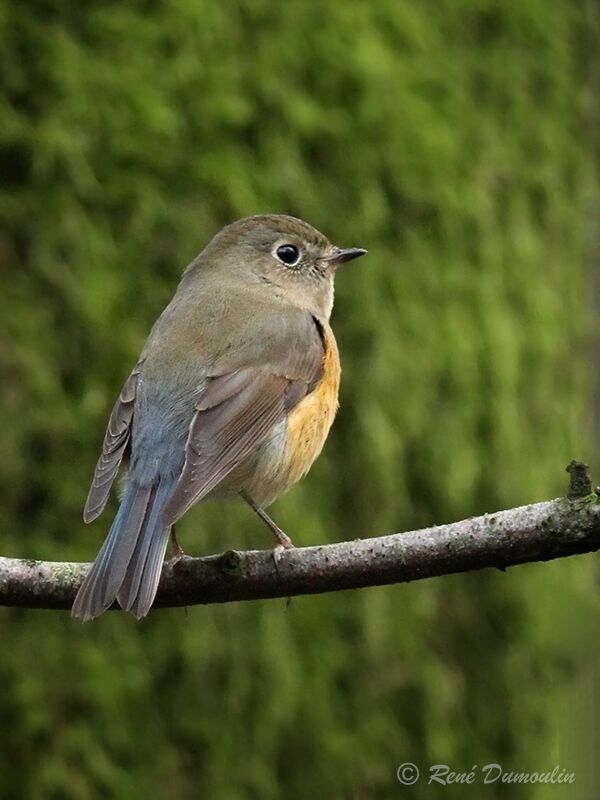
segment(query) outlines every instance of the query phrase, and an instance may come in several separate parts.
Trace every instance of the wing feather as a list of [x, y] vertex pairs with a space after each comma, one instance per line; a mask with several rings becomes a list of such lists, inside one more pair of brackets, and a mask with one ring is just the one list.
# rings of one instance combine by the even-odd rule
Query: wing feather
[[[171, 524], [183, 515], [188, 508], [210, 492], [239, 464], [259, 447], [275, 424], [285, 418], [284, 398], [287, 381], [286, 377], [269, 374], [266, 368], [239, 369], [235, 375], [230, 374], [211, 379], [193, 417], [187, 442], [185, 464], [177, 486], [165, 509], [163, 517], [165, 524]], [[230, 392], [235, 384], [235, 393]]]
[[83, 517], [85, 522], [89, 523], [100, 515], [105, 508], [112, 485], [122, 462], [131, 434], [131, 428], [140, 364], [138, 364], [127, 379], [111, 413], [103, 442], [102, 451], [97, 463], [94, 475], [85, 505]]

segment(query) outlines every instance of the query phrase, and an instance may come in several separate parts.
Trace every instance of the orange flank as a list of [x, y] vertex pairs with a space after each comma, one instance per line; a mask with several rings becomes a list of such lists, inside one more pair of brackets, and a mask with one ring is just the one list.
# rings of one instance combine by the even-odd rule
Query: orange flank
[[323, 373], [321, 380], [312, 392], [302, 399], [289, 414], [287, 420], [287, 441], [284, 459], [288, 472], [288, 486], [293, 485], [305, 475], [321, 452], [337, 411], [341, 369], [337, 345], [329, 324], [323, 324], [324, 344]]

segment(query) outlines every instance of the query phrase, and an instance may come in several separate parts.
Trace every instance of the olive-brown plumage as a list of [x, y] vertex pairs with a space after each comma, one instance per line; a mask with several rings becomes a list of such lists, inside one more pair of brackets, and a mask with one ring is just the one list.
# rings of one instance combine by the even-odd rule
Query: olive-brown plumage
[[333, 301], [333, 281], [338, 264], [364, 254], [365, 250], [335, 248], [318, 230], [295, 218], [278, 214], [246, 218], [224, 228], [188, 267], [173, 298], [155, 324], [140, 357], [112, 411], [83, 516], [88, 523], [103, 511], [113, 482], [125, 458], [128, 462], [127, 485], [112, 527], [74, 602], [72, 614], [85, 620], [98, 616], [117, 599], [122, 608], [140, 618], [146, 614], [154, 601], [171, 526], [195, 503], [207, 497], [241, 496], [263, 517], [283, 542], [289, 541], [263, 510], [306, 473], [322, 449], [337, 408], [340, 370], [337, 346], [329, 322]]

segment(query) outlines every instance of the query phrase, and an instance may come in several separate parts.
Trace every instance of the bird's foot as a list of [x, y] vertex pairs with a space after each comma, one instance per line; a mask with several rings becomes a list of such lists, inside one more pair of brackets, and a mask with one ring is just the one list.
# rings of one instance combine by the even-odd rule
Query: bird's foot
[[293, 549], [296, 547], [286, 534], [284, 534], [286, 540], [286, 544], [278, 538], [278, 542], [272, 551], [272, 556], [274, 561], [277, 567], [279, 562], [284, 551], [289, 549]]

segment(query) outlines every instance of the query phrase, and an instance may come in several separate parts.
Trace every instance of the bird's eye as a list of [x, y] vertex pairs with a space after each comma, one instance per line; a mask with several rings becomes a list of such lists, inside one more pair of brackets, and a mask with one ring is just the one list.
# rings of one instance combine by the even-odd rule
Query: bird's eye
[[289, 244], [285, 244], [278, 247], [275, 252], [278, 259], [288, 266], [293, 266], [297, 265], [300, 259], [300, 254], [298, 249], [295, 245]]

